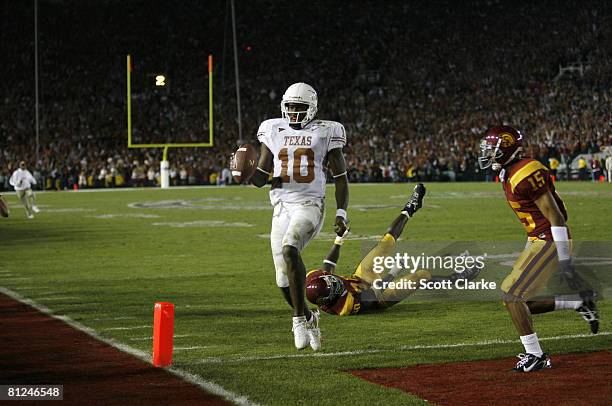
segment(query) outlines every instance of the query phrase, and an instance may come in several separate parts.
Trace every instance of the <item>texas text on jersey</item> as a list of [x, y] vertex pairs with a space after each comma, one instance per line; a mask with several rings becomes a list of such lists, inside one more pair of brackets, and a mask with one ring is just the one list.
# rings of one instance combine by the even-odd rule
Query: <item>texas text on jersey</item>
[[[371, 288], [370, 286], [358, 277], [344, 277], [333, 274], [337, 277], [342, 280], [344, 288], [342, 293], [338, 299], [333, 303], [328, 305], [321, 305], [320, 309], [327, 313], [343, 316], [357, 314], [361, 309], [361, 293]], [[322, 275], [333, 275], [330, 272], [322, 270], [313, 270], [307, 274], [306, 281], [306, 286], [313, 280]]]
[[567, 221], [567, 213], [564, 203], [556, 191], [548, 170], [545, 166], [535, 159], [521, 159], [507, 168], [502, 176], [503, 186], [508, 203], [524, 226], [529, 237], [552, 241], [551, 224], [536, 205], [535, 201], [549, 190], [552, 194], [556, 203], [564, 217]]
[[321, 120], [312, 121], [299, 130], [288, 125], [286, 120], [279, 118], [264, 121], [260, 126], [258, 132], [258, 140], [269, 148], [274, 157], [273, 177], [282, 177], [282, 188], [275, 188], [270, 191], [270, 199], [273, 206], [280, 201], [291, 203], [324, 198], [326, 181], [323, 164], [328, 152], [333, 149], [345, 147], [346, 141], [345, 129], [341, 124], [333, 121]]

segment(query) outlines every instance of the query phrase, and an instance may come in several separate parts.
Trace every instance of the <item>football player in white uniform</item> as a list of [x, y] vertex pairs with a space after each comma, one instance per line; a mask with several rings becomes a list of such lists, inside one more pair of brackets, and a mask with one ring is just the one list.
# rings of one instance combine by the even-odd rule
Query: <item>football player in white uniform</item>
[[19, 199], [22, 203], [25, 209], [27, 218], [30, 219], [34, 218], [34, 213], [41, 212], [36, 205], [36, 199], [33, 191], [32, 190], [32, 185], [36, 185], [36, 180], [31, 173], [27, 169], [26, 161], [20, 161], [18, 169], [14, 171], [8, 183], [13, 186]]
[[306, 270], [301, 257], [301, 251], [319, 232], [323, 225], [326, 181], [324, 162], [328, 163], [335, 180], [336, 213], [335, 232], [341, 237], [347, 229], [348, 181], [342, 148], [346, 143], [345, 127], [338, 122], [314, 119], [317, 111], [317, 94], [309, 84], [295, 83], [285, 91], [281, 104], [282, 118], [267, 120], [261, 123], [257, 136], [261, 143], [260, 156], [255, 173], [249, 181], [257, 187], [264, 186], [272, 174], [270, 200], [274, 208], [271, 232], [271, 247], [276, 273], [276, 281], [288, 303], [293, 307], [293, 328], [295, 347], [301, 350], [309, 345], [316, 351], [321, 347], [318, 311], [310, 311], [305, 303], [305, 282]]

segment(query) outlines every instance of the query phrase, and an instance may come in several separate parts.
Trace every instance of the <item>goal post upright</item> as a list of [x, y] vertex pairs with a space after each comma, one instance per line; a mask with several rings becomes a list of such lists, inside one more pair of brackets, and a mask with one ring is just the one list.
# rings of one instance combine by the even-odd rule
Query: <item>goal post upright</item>
[[208, 54], [208, 67], [209, 85], [208, 83], [209, 91], [209, 143], [213, 146], [213, 58], [212, 54]]
[[127, 62], [126, 71], [127, 78], [126, 76], [127, 98], [126, 96], [127, 102], [127, 126], [128, 144], [128, 148], [132, 148], [132, 124], [131, 117], [132, 119], [131, 104], [131, 70], [132, 72], [131, 56], [129, 53], [126, 58], [126, 64]]
[[208, 142], [202, 143], [134, 143], [132, 139], [133, 134], [132, 127], [132, 100], [131, 79], [133, 68], [133, 61], [131, 55], [127, 53], [126, 58], [126, 92], [127, 128], [128, 148], [163, 148], [163, 156], [160, 165], [161, 188], [169, 188], [169, 164], [167, 157], [169, 148], [208, 148], [214, 146], [213, 137], [214, 137], [213, 122], [213, 115], [214, 111], [213, 106], [213, 55], [208, 55], [208, 77], [209, 121], [209, 138]]

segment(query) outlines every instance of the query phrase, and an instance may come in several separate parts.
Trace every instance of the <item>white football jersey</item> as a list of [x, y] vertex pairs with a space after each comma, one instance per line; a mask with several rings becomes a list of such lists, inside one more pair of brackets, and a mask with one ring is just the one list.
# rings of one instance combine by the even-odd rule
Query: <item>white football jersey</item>
[[301, 202], [325, 198], [326, 181], [323, 164], [329, 150], [343, 147], [346, 143], [346, 134], [343, 125], [337, 122], [322, 120], [313, 120], [301, 129], [294, 129], [282, 118], [267, 120], [261, 123], [257, 136], [259, 141], [267, 146], [274, 156], [274, 162], [273, 177], [283, 177], [282, 188], [271, 190], [270, 195], [271, 204], [275, 205], [279, 202]]
[[30, 170], [24, 169], [19, 168], [14, 171], [10, 178], [9, 183], [11, 185], [14, 187], [15, 191], [20, 191], [24, 190], [31, 189], [32, 185], [36, 185], [36, 180], [33, 176], [29, 171]]

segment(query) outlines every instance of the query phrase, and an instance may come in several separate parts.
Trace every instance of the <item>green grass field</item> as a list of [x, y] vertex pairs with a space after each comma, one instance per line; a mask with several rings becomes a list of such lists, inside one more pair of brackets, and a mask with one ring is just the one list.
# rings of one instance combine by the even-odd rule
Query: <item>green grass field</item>
[[[383, 313], [339, 318], [324, 313], [321, 322], [325, 349], [315, 357], [310, 349], [297, 352], [293, 346], [290, 311], [276, 287], [268, 239], [271, 217], [267, 191], [243, 187], [154, 190], [133, 190], [90, 192], [38, 193], [38, 203], [43, 211], [32, 220], [27, 220], [14, 195], [6, 195], [12, 210], [10, 219], [0, 219], [0, 285], [98, 331], [101, 335], [150, 353], [154, 301], [172, 301], [176, 306], [174, 365], [261, 404], [420, 404], [424, 401], [400, 391], [371, 384], [344, 372], [353, 369], [507, 357], [523, 351], [508, 315], [499, 301], [474, 302], [420, 301], [418, 294]], [[404, 236], [405, 240], [433, 241], [525, 241], [524, 230], [505, 202], [499, 184], [429, 184], [425, 207], [409, 222]], [[612, 187], [608, 184], [558, 183], [558, 189], [568, 207], [574, 240], [612, 240]], [[353, 235], [381, 235], [411, 192], [411, 185], [352, 185], [349, 213]], [[612, 307], [605, 299], [600, 305], [602, 335], [595, 337], [558, 338], [562, 336], [586, 334], [587, 326], [576, 313], [567, 311], [535, 316], [536, 328], [546, 350], [553, 353], [611, 349], [612, 322], [608, 315]], [[323, 236], [310, 243], [303, 256], [308, 269], [318, 266], [330, 246], [334, 210], [328, 210]], [[349, 241], [344, 245], [338, 273], [349, 274], [361, 258], [362, 241]], [[332, 188], [328, 206], [335, 207]]]

